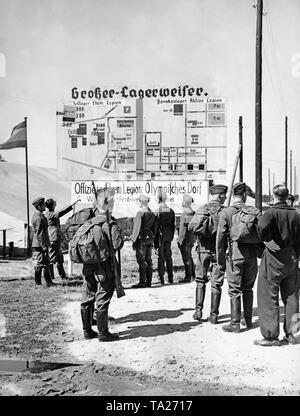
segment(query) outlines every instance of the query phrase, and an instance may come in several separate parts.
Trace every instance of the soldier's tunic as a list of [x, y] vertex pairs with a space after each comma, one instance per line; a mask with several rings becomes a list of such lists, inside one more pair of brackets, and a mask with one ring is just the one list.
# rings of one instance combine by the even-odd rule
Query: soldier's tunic
[[223, 209], [220, 216], [217, 237], [217, 261], [224, 271], [226, 267], [229, 289], [229, 295], [231, 299], [243, 297], [244, 316], [246, 320], [252, 320], [253, 294], [253, 288], [257, 274], [257, 244], [251, 244], [232, 242], [232, 257], [227, 257], [227, 268], [226, 265], [226, 258], [225, 253], [227, 245], [226, 241], [230, 235], [230, 230], [232, 226], [232, 215], [247, 204], [242, 203], [236, 203], [229, 207]]
[[175, 212], [164, 203], [160, 203], [158, 210], [154, 213], [157, 217], [157, 231], [155, 241], [155, 246], [158, 250], [158, 273], [162, 284], [164, 280], [165, 268], [165, 262], [167, 267], [168, 279], [171, 284], [173, 281], [173, 267], [172, 256], [171, 243], [174, 237], [175, 227]]
[[[108, 310], [109, 304], [113, 295], [115, 284], [111, 261], [111, 256], [105, 261], [100, 263], [90, 264], [83, 264], [82, 273], [84, 277], [83, 291], [83, 295], [81, 303], [81, 313], [84, 330], [89, 330], [91, 325], [95, 301], [97, 316], [97, 324], [99, 332], [105, 332], [108, 327]], [[114, 218], [112, 218], [111, 233], [113, 246], [114, 250], [118, 250], [122, 248], [124, 242], [122, 232]], [[95, 224], [101, 225], [103, 237], [109, 239], [109, 229], [105, 214], [99, 214], [87, 222]], [[101, 239], [97, 232], [95, 227], [93, 230], [94, 235], [94, 239], [96, 243]]]
[[33, 242], [32, 240], [33, 257], [36, 262], [35, 271], [40, 272], [43, 270], [46, 271], [48, 277], [49, 256], [48, 253], [49, 242], [48, 229], [47, 221], [44, 215], [39, 211], [37, 211], [33, 214], [31, 222], [33, 231]]
[[192, 256], [192, 250], [195, 240], [193, 231], [189, 230], [188, 229], [189, 224], [194, 216], [195, 212], [192, 208], [188, 207], [184, 207], [182, 213], [180, 217], [180, 222], [178, 234], [178, 244], [181, 254], [184, 265], [185, 271], [185, 280], [190, 281], [192, 277], [195, 277], [195, 267]]
[[[205, 285], [208, 281], [208, 271], [211, 266], [211, 290], [216, 293], [221, 294], [221, 288], [223, 284], [224, 278], [224, 274], [225, 270], [219, 267], [216, 256], [216, 236], [212, 238], [201, 236], [197, 236], [197, 249], [198, 255], [196, 267], [196, 283], [201, 285]], [[219, 218], [221, 211], [224, 207], [218, 201], [212, 201], [207, 204], [207, 208], [212, 212], [216, 212]], [[189, 229], [193, 230], [193, 222], [189, 225]]]
[[157, 223], [155, 214], [147, 207], [143, 207], [138, 211], [134, 220], [134, 225], [133, 229], [132, 240], [135, 246], [136, 250], [136, 256], [137, 262], [139, 266], [139, 275], [140, 283], [149, 286], [151, 286], [153, 270], [152, 253], [152, 249], [157, 230]]
[[57, 263], [58, 265], [63, 263], [64, 261], [63, 255], [61, 249], [61, 239], [60, 222], [60, 218], [72, 210], [72, 205], [71, 205], [57, 211], [48, 211], [45, 215], [48, 225], [48, 233], [50, 242], [49, 251], [50, 264], [54, 264]]
[[276, 204], [268, 209], [262, 216], [258, 224], [258, 227], [262, 240], [267, 242], [272, 240], [280, 247], [279, 251], [273, 252], [266, 247], [262, 256], [259, 273], [257, 290], [258, 296], [258, 309], [260, 328], [262, 334], [265, 339], [270, 340], [277, 339], [279, 335], [280, 312], [278, 298], [280, 290], [282, 300], [284, 304], [284, 330], [287, 336], [292, 333], [293, 326], [292, 317], [299, 312], [299, 302], [298, 297], [299, 281], [297, 281], [297, 269], [300, 252], [300, 217], [294, 209], [283, 202]]

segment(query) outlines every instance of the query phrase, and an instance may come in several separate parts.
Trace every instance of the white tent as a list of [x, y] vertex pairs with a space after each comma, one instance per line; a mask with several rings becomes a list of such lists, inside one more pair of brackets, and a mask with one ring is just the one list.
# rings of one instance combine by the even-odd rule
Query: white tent
[[4, 245], [3, 244], [3, 234], [1, 230], [9, 228], [11, 228], [6, 231], [6, 246], [8, 247], [9, 242], [13, 241], [15, 247], [24, 247], [24, 222], [13, 217], [7, 214], [0, 211], [0, 246]]

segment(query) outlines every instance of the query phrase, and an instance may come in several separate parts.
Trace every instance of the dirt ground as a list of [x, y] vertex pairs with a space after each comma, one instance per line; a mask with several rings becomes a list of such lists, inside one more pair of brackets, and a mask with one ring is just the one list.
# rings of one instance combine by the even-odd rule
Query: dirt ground
[[[21, 373], [9, 372], [0, 372], [0, 395], [201, 395], [300, 395], [300, 333], [297, 334], [297, 345], [266, 348], [254, 346], [253, 341], [261, 336], [258, 322], [255, 295], [254, 328], [250, 330], [243, 329], [239, 335], [222, 332], [221, 324], [215, 325], [205, 322], [198, 324], [192, 317], [194, 305], [195, 283], [180, 284], [177, 280], [184, 275], [180, 268], [176, 267], [175, 284], [162, 287], [154, 272], [153, 287], [142, 289], [130, 289], [131, 284], [137, 281], [137, 271], [134, 259], [127, 243], [122, 256], [124, 281], [126, 296], [120, 299], [113, 297], [110, 308], [110, 315], [116, 319], [110, 322], [111, 331], [119, 332], [120, 341], [100, 344], [97, 339], [85, 341], [82, 336], [80, 313], [81, 283], [80, 268], [75, 268], [73, 277], [65, 287], [56, 278], [57, 287], [48, 289], [44, 288], [34, 289], [31, 261], [0, 261], [0, 359], [10, 358], [74, 364], [63, 368], [50, 364], [33, 363], [32, 367]], [[229, 299], [225, 280], [219, 318], [221, 323], [229, 321]], [[204, 315], [209, 316], [210, 300], [210, 286], [208, 283]], [[175, 252], [175, 265], [179, 266], [180, 260]], [[281, 338], [283, 332], [281, 323]]]

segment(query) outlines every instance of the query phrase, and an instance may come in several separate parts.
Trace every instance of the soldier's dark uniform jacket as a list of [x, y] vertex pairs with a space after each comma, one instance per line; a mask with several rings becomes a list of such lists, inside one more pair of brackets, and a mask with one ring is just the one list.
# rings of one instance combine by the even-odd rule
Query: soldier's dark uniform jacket
[[195, 240], [193, 231], [189, 230], [188, 227], [194, 216], [195, 212], [192, 208], [188, 207], [184, 207], [182, 213], [180, 217], [180, 221], [178, 235], [178, 243], [185, 269], [185, 278], [188, 282], [191, 278], [195, 276], [195, 267], [192, 256], [192, 248], [194, 244]]
[[60, 246], [62, 238], [61, 234], [60, 225], [60, 218], [72, 210], [72, 204], [60, 210], [54, 211], [48, 211], [45, 215], [48, 225], [48, 232], [50, 243], [49, 251], [50, 263], [52, 264], [57, 263], [61, 264], [64, 261]]
[[45, 215], [48, 225], [48, 233], [50, 242], [61, 241], [60, 220], [60, 218], [72, 210], [72, 205], [70, 205], [60, 210], [54, 211], [48, 211]]
[[155, 214], [147, 207], [142, 207], [137, 213], [134, 222], [133, 232], [132, 236], [133, 244], [136, 250], [136, 258], [139, 265], [140, 283], [144, 285], [151, 286], [153, 270], [152, 255], [152, 248], [156, 234], [157, 230], [157, 222]]
[[[231, 302], [240, 304], [240, 298], [243, 297], [244, 316], [246, 321], [250, 323], [252, 319], [253, 299], [253, 288], [257, 274], [257, 244], [249, 244], [233, 242], [230, 245], [232, 252], [227, 261], [227, 268], [229, 291]], [[226, 263], [226, 256], [227, 240], [230, 236], [230, 230], [232, 226], [232, 216], [241, 208], [246, 205], [244, 202], [235, 203], [231, 206], [223, 209], [220, 215], [217, 236], [217, 262], [225, 271]], [[240, 323], [240, 312], [237, 311], [237, 316], [232, 318], [232, 323]], [[240, 306], [236, 306], [231, 310], [240, 311]]]
[[47, 220], [43, 214], [43, 213], [37, 211], [33, 214], [31, 222], [33, 230], [33, 235], [32, 248], [40, 248], [44, 250], [48, 250], [49, 244], [48, 227]]
[[[83, 294], [81, 305], [81, 314], [84, 331], [90, 331], [91, 327], [94, 309], [94, 301], [96, 305], [97, 325], [99, 333], [105, 333], [108, 329], [108, 309], [110, 301], [113, 295], [115, 285], [114, 280], [114, 276], [112, 268], [111, 257], [110, 257], [105, 261], [100, 263], [90, 264], [83, 264], [82, 273], [84, 277]], [[100, 237], [109, 239], [109, 226], [106, 220], [106, 215], [101, 213], [92, 219], [87, 221], [101, 226], [102, 236], [97, 226], [93, 230], [93, 235], [96, 243], [100, 242]], [[114, 250], [118, 250], [122, 248], [124, 243], [122, 230], [119, 227], [115, 219], [111, 216], [111, 231], [112, 243]]]
[[284, 201], [274, 205], [264, 212], [258, 224], [258, 229], [261, 236], [262, 240], [267, 242], [273, 240], [281, 249], [277, 251], [272, 251], [267, 248], [265, 248], [261, 261], [258, 282], [258, 310], [261, 333], [265, 339], [272, 340], [278, 338], [279, 332], [279, 321], [278, 294], [280, 289], [285, 309], [284, 330], [287, 335], [291, 334], [292, 328], [292, 319], [293, 315], [299, 312], [298, 292], [299, 286], [299, 281], [297, 281], [297, 267], [300, 254], [300, 217], [293, 207], [287, 205]]
[[39, 285], [41, 284], [41, 277], [43, 271], [44, 277], [48, 286], [50, 284], [49, 263], [49, 257], [48, 253], [49, 241], [47, 226], [47, 221], [42, 212], [36, 211], [33, 216], [31, 221], [33, 232], [33, 239], [32, 243], [33, 255], [33, 260], [35, 260], [35, 283]]
[[154, 244], [155, 248], [158, 249], [158, 273], [162, 284], [164, 283], [165, 263], [167, 270], [169, 283], [173, 283], [173, 267], [172, 256], [171, 243], [174, 237], [175, 227], [175, 214], [173, 210], [164, 203], [160, 203], [158, 208], [155, 212], [157, 219], [157, 231]]

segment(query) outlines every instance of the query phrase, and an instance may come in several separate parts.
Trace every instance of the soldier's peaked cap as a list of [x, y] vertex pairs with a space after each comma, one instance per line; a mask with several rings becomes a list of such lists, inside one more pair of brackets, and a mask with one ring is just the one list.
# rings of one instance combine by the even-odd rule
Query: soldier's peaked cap
[[209, 191], [211, 195], [227, 193], [228, 187], [225, 185], [217, 184], [219, 185], [214, 185], [209, 188]]
[[247, 186], [245, 182], [239, 182], [235, 184], [234, 184], [232, 188], [232, 191], [234, 195], [239, 195], [244, 194], [247, 190]]
[[45, 198], [41, 197], [37, 197], [37, 198], [33, 200], [32, 205], [34, 206], [38, 206], [42, 204], [44, 204], [45, 200]]
[[139, 201], [143, 203], [145, 202], [149, 202], [150, 198], [148, 196], [141, 194], [139, 197]]

